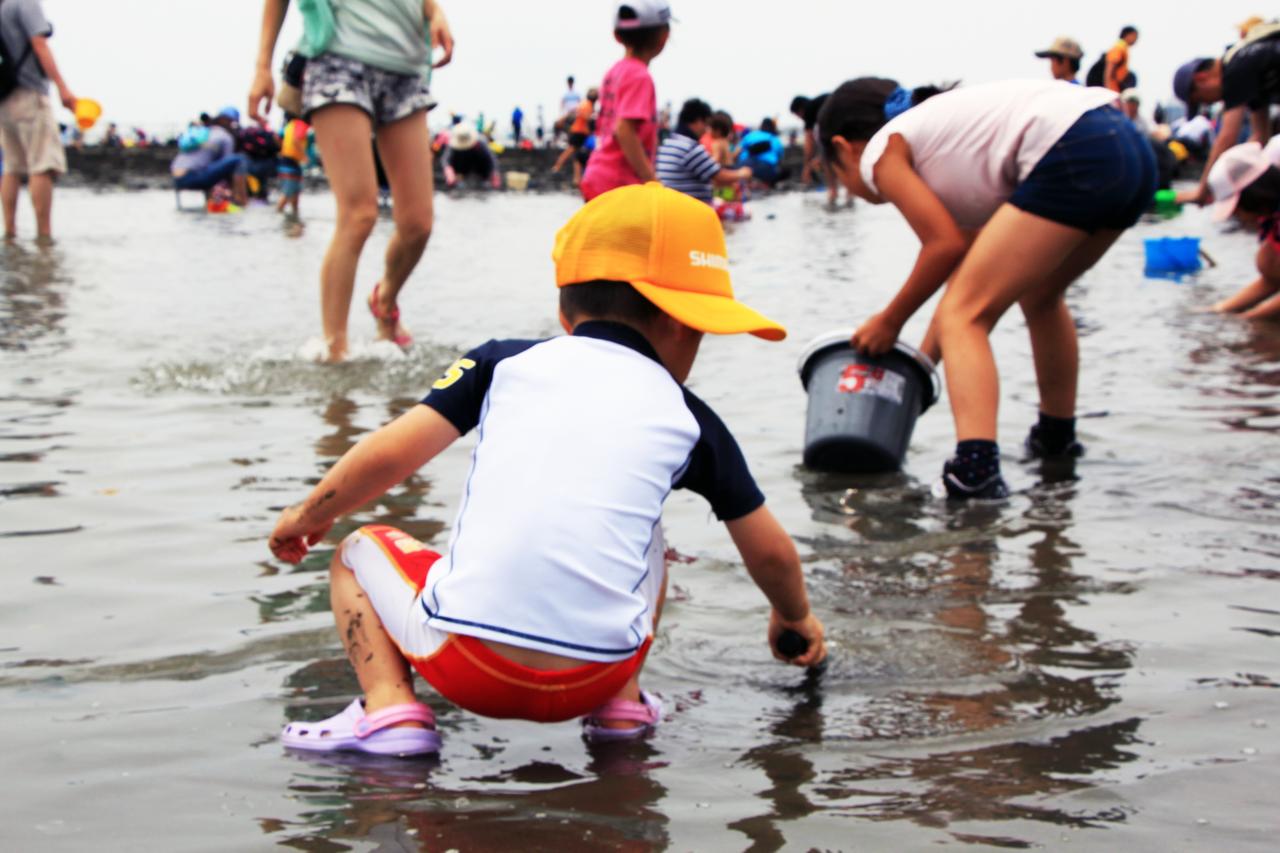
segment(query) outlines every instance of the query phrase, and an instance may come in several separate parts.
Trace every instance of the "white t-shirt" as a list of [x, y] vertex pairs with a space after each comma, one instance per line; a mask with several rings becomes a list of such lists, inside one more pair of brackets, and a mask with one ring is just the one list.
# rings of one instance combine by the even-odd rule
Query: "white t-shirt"
[[1023, 80], [983, 84], [955, 89], [935, 96], [886, 123], [867, 143], [860, 164], [861, 179], [875, 192], [874, 167], [883, 154], [892, 134], [900, 134], [909, 145], [915, 170], [938, 197], [961, 227], [980, 228], [1051, 148], [1082, 115], [1092, 109], [1115, 102], [1116, 94], [1106, 88], [1078, 86], [1064, 81]]
[[616, 661], [632, 656], [652, 632], [653, 615], [644, 589], [664, 500], [672, 489], [688, 489], [706, 497], [717, 517], [727, 521], [746, 515], [765, 502], [734, 439], [712, 409], [673, 379], [640, 333], [615, 323], [582, 322], [571, 335], [542, 341], [490, 341], [456, 362], [423, 401], [464, 432], [478, 428], [479, 438], [447, 553], [432, 567], [418, 601], [424, 623], [441, 630], [592, 661]]

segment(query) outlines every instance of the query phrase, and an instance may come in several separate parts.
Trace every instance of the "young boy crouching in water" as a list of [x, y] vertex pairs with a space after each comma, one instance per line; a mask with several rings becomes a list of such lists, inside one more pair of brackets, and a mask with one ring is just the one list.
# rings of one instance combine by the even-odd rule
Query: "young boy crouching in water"
[[365, 695], [327, 721], [286, 725], [281, 740], [292, 748], [412, 755], [439, 751], [432, 710], [415, 699], [410, 666], [447, 699], [480, 715], [551, 722], [582, 716], [588, 738], [637, 738], [659, 723], [662, 705], [639, 687], [639, 675], [660, 616], [666, 581], [660, 510], [671, 488], [688, 488], [704, 496], [733, 539], [752, 578], [772, 605], [767, 636], [778, 660], [777, 638], [789, 628], [808, 640], [808, 649], [788, 662], [813, 666], [825, 657], [822, 624], [812, 615], [795, 546], [768, 509], [731, 434], [711, 409], [684, 387], [704, 332], [783, 339], [786, 330], [733, 298], [721, 225], [708, 205], [652, 182], [607, 191], [581, 209], [558, 233], [554, 252], [562, 324], [571, 334], [549, 340], [490, 340], [454, 363], [418, 406], [362, 440], [334, 466], [304, 502], [283, 511], [269, 542], [278, 558], [296, 564], [336, 519], [398, 484], [474, 426], [480, 435], [447, 552], [441, 556], [394, 527], [367, 525], [343, 540], [331, 564], [331, 603], [340, 636]]

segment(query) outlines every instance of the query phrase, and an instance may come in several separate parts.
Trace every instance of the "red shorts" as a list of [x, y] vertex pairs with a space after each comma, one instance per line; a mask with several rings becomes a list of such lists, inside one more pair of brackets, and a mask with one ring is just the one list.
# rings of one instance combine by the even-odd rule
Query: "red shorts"
[[341, 560], [351, 569], [373, 605], [389, 636], [417, 671], [443, 696], [460, 707], [485, 716], [555, 722], [585, 715], [616, 695], [643, 663], [652, 642], [650, 636], [630, 659], [609, 663], [589, 662], [564, 670], [538, 670], [508, 660], [474, 637], [440, 631], [423, 623], [418, 598], [431, 568], [441, 556], [399, 529], [383, 525], [370, 525], [353, 532], [340, 546]]

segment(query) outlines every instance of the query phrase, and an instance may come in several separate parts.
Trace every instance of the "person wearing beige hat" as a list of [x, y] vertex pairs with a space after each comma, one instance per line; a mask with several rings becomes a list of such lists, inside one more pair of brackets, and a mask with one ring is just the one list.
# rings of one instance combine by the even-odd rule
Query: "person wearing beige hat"
[[1060, 36], [1053, 41], [1048, 48], [1035, 53], [1036, 57], [1049, 60], [1051, 76], [1055, 79], [1073, 83], [1079, 83], [1076, 79], [1080, 66], [1080, 62], [1083, 56], [1083, 50], [1077, 41], [1068, 37]]

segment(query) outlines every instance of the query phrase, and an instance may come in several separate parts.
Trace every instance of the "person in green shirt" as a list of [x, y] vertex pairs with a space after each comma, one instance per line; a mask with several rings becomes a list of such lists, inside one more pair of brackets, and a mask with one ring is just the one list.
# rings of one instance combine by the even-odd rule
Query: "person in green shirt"
[[[348, 353], [347, 322], [359, 257], [378, 215], [378, 182], [370, 137], [374, 139], [391, 188], [395, 231], [386, 250], [384, 273], [366, 301], [377, 324], [378, 336], [408, 348], [413, 338], [401, 323], [397, 297], [425, 249], [433, 222], [431, 148], [425, 113], [436, 104], [429, 91], [431, 70], [449, 63], [455, 43], [443, 10], [435, 0], [298, 0], [306, 31], [298, 52], [308, 57], [302, 95], [303, 118], [313, 126], [327, 177], [337, 205], [336, 229], [321, 266], [321, 314], [329, 361], [341, 361]], [[272, 75], [272, 58], [289, 0], [265, 0], [255, 77], [249, 93], [249, 115], [264, 123], [276, 90]]]

